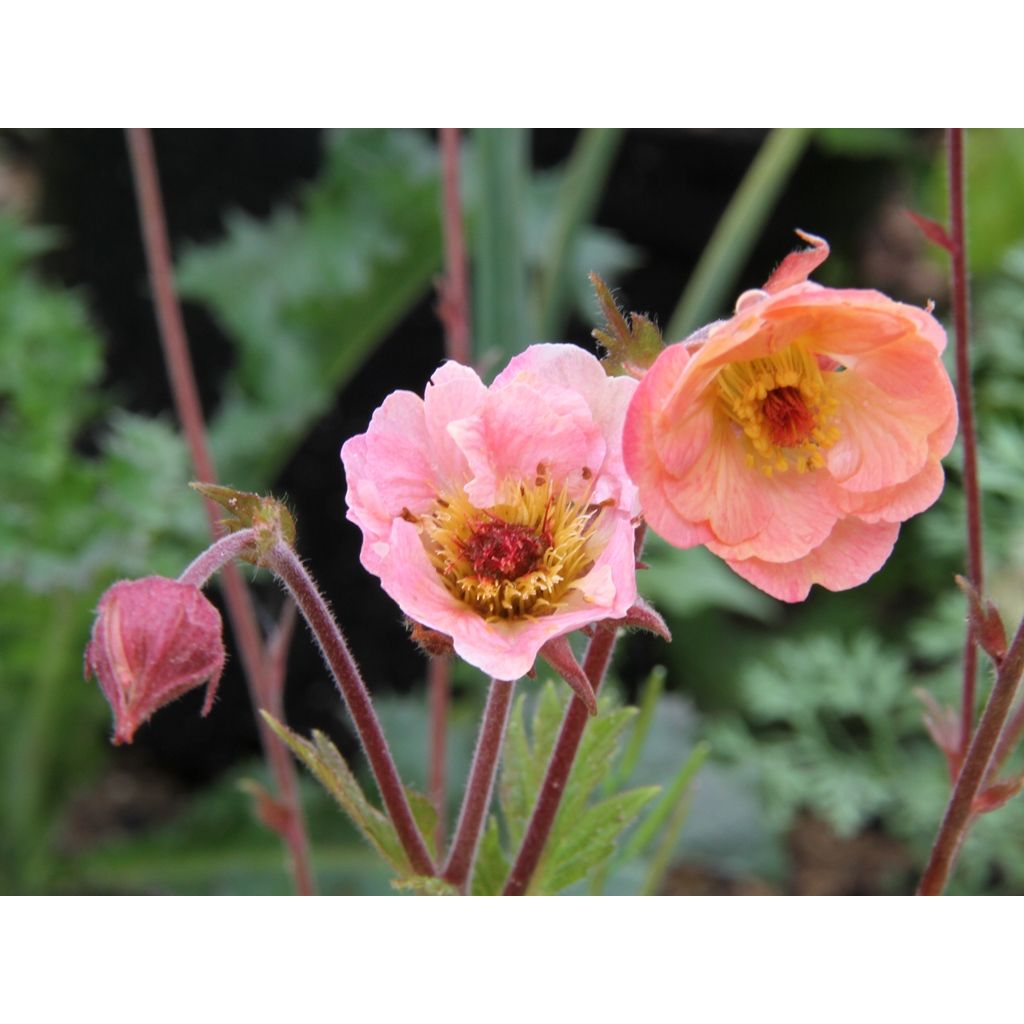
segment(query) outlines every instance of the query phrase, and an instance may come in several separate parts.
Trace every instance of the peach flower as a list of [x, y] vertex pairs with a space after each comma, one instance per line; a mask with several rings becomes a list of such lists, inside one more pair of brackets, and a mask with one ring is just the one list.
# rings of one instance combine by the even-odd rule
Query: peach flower
[[743, 578], [783, 601], [803, 601], [814, 582], [834, 591], [857, 586], [877, 571], [891, 553], [902, 521], [932, 505], [945, 482], [940, 461], [954, 442], [957, 424], [956, 398], [940, 357], [946, 341], [944, 330], [930, 312], [896, 302], [875, 291], [825, 288], [806, 279], [830, 252], [824, 240], [800, 233], [812, 248], [790, 254], [762, 289], [742, 294], [732, 318], [703, 328], [685, 342], [666, 348], [643, 378], [628, 412], [623, 445], [626, 465], [639, 490], [644, 514], [651, 528], [677, 547], [704, 544]]
[[423, 398], [406, 391], [393, 392], [374, 413], [368, 431], [347, 441], [340, 452], [347, 476], [347, 517], [363, 530], [362, 562], [412, 621], [450, 637], [458, 655], [497, 679], [514, 680], [528, 673], [542, 646], [596, 620], [624, 617], [636, 600], [634, 542], [635, 488], [625, 472], [621, 449], [622, 423], [637, 382], [607, 376], [597, 359], [572, 345], [535, 345], [513, 359], [488, 388], [471, 369], [449, 361], [434, 374]]

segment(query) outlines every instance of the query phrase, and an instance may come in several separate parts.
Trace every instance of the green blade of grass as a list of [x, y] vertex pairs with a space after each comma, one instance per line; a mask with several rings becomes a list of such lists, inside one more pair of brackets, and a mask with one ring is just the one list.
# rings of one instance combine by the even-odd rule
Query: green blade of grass
[[682, 340], [695, 329], [716, 316], [733, 287], [737, 277], [783, 188], [809, 141], [811, 128], [777, 128], [768, 135], [723, 214], [687, 285], [665, 333], [666, 343]]
[[556, 338], [562, 329], [567, 307], [566, 269], [567, 259], [578, 229], [592, 218], [604, 187], [620, 142], [624, 133], [624, 129], [591, 128], [582, 130], [566, 165], [564, 176], [558, 191], [557, 218], [552, 231], [539, 285], [539, 312], [538, 321], [541, 339], [548, 340]]

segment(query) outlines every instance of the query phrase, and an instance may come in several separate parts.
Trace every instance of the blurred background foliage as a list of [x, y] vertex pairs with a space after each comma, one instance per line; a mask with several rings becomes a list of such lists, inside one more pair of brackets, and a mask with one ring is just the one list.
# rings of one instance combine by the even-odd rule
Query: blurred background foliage
[[[123, 139], [118, 132], [0, 132], [0, 890], [11, 892], [288, 892], [279, 842], [255, 823], [243, 780], [262, 777], [255, 728], [236, 666], [210, 718], [200, 719], [197, 693], [160, 713], [130, 748], [110, 748], [107, 706], [80, 670], [93, 608], [103, 588], [118, 577], [178, 573], [205, 541], [205, 525], [173, 414], [154, 327]], [[543, 892], [910, 892], [949, 792], [944, 761], [925, 735], [915, 687], [956, 703], [965, 611], [951, 576], [963, 567], [963, 501], [955, 450], [940, 503], [905, 526], [890, 564], [863, 588], [786, 608], [747, 585], [703, 549], [679, 552], [652, 538], [640, 586], [671, 623], [674, 644], [634, 635], [620, 645], [606, 711], [574, 781], [574, 812], [592, 830], [586, 858], [564, 828], [543, 867]], [[429, 131], [156, 132], [155, 138], [186, 318], [219, 472], [232, 485], [286, 496], [299, 518], [299, 544], [332, 601], [369, 681], [406, 781], [426, 789], [425, 662], [405, 637], [399, 614], [358, 564], [358, 531], [346, 521], [338, 449], [395, 387], [419, 391], [444, 354], [432, 286], [442, 264], [437, 140]], [[926, 130], [783, 130], [779, 131], [479, 131], [465, 134], [463, 184], [473, 274], [475, 362], [487, 378], [529, 342], [569, 339], [589, 348], [597, 314], [586, 277], [594, 269], [616, 286], [623, 303], [668, 325], [669, 340], [729, 311], [732, 296], [763, 281], [805, 228], [829, 238], [834, 255], [817, 276], [824, 284], [875, 287], [948, 317], [946, 258], [922, 239], [904, 210], [946, 218], [942, 134]], [[976, 378], [989, 588], [1010, 622], [1024, 610], [1024, 131], [969, 133], [969, 202]], [[492, 890], [517, 836], [564, 693], [524, 681], [476, 887]], [[389, 873], [316, 785], [302, 779], [319, 883], [325, 893], [387, 893]], [[1024, 813], [1019, 799], [978, 823], [967, 845], [953, 891], [1024, 892]], [[296, 733], [322, 730], [362, 773], [343, 710], [311, 644], [297, 636], [291, 653], [286, 715]], [[457, 666], [449, 748], [451, 819], [456, 811], [484, 693], [478, 674]], [[258, 608], [269, 624], [281, 603], [273, 584], [253, 576]]]

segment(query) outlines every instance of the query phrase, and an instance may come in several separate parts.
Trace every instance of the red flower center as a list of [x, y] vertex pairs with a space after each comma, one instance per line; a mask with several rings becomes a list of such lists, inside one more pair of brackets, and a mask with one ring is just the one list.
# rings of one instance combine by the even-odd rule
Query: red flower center
[[471, 565], [476, 577], [489, 580], [514, 580], [540, 567], [542, 557], [550, 545], [546, 538], [541, 538], [530, 526], [510, 524], [498, 519], [491, 519], [475, 526], [472, 534], [461, 546], [463, 555]]
[[770, 390], [764, 399], [761, 411], [772, 443], [781, 447], [791, 447], [801, 444], [809, 438], [815, 426], [815, 415], [808, 407], [799, 389], [795, 387], [788, 386]]

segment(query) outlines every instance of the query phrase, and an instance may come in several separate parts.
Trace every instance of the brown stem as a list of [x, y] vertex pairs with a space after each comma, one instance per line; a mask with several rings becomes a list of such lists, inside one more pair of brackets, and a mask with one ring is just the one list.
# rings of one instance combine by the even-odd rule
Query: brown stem
[[[197, 477], [207, 482], [216, 482], [216, 474], [206, 439], [206, 433], [180, 307], [175, 291], [172, 261], [151, 134], [147, 128], [127, 129], [127, 137], [148, 270], [152, 286], [161, 343], [178, 417], [184, 430]], [[295, 768], [287, 751], [259, 715], [255, 715], [264, 755], [277, 785], [279, 802], [286, 810], [291, 823], [284, 838], [289, 851], [296, 891], [303, 896], [315, 893], [308, 841], [299, 798]], [[266, 703], [263, 699], [264, 661], [262, 643], [251, 598], [235, 565], [228, 564], [222, 571], [225, 599], [254, 712]], [[216, 505], [209, 501], [205, 502], [212, 537], [218, 538]]]
[[446, 832], [445, 812], [446, 808], [446, 748], [447, 720], [450, 697], [450, 685], [451, 667], [450, 658], [445, 655], [435, 655], [430, 658], [428, 673], [430, 733], [429, 770], [429, 793], [437, 814], [435, 845], [438, 852], [444, 848]]
[[[584, 704], [579, 699], [572, 699], [567, 706], [560, 731], [528, 826], [503, 893], [508, 896], [519, 896], [526, 892], [546, 845], [586, 726], [590, 716]], [[617, 636], [617, 627], [602, 622], [596, 626], [583, 663], [583, 668], [595, 692], [599, 689], [611, 660]]]
[[[956, 347], [955, 353], [959, 415], [964, 457], [963, 482], [967, 505], [967, 576], [977, 592], [982, 594], [983, 584], [980, 495], [977, 466], [977, 450], [969, 356], [969, 292], [967, 279], [963, 150], [963, 129], [951, 128], [947, 130], [947, 140], [952, 257], [952, 293]], [[964, 657], [961, 715], [961, 757], [965, 755], [971, 737], [977, 668], [977, 651], [975, 631], [969, 619]]]
[[299, 558], [290, 546], [279, 540], [261, 562], [276, 574], [288, 589], [310, 627], [354, 722], [386, 809], [414, 871], [421, 875], [434, 876], [435, 868], [411, 810], [409, 802], [369, 695], [342, 634], [326, 602]]
[[494, 679], [491, 684], [454, 840], [441, 877], [460, 890], [465, 890], [469, 880], [489, 805], [509, 715], [515, 682]]
[[459, 132], [457, 128], [440, 128], [443, 186], [443, 218], [445, 261], [445, 277], [442, 283], [439, 313], [445, 332], [447, 357], [468, 366], [471, 356], [468, 273], [459, 190]]
[[1013, 703], [1024, 668], [1024, 620], [1022, 620], [997, 674], [996, 680], [980, 720], [954, 788], [918, 890], [918, 895], [942, 895], [960, 848], [972, 821], [974, 801], [988, 772], [996, 744]]

